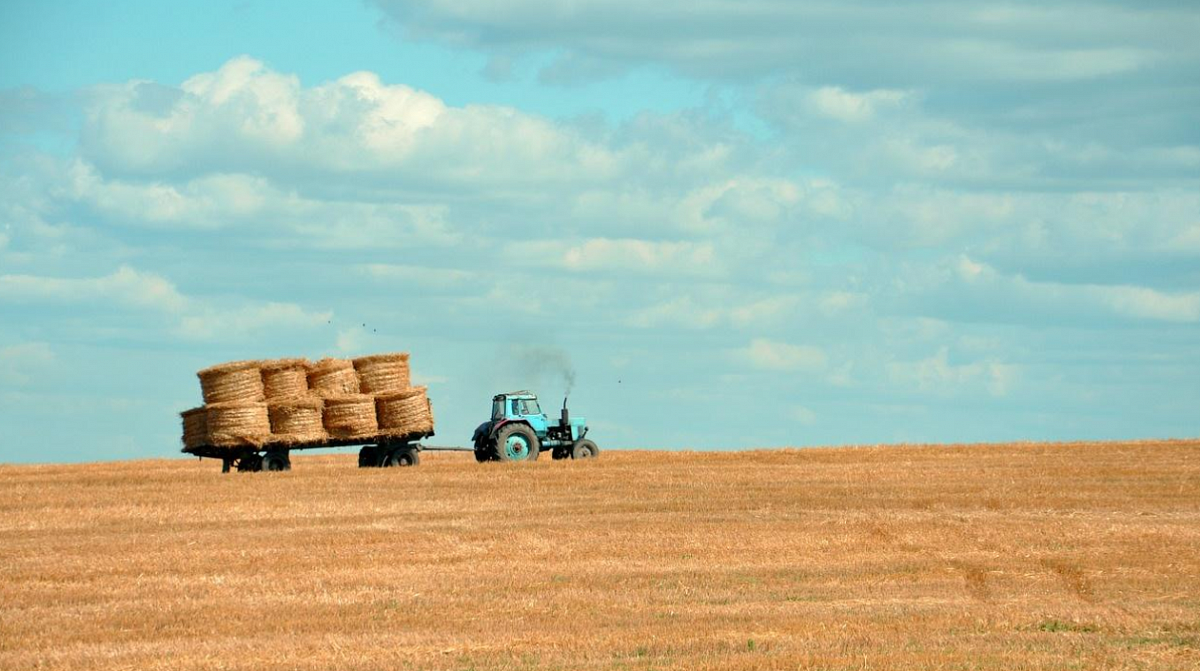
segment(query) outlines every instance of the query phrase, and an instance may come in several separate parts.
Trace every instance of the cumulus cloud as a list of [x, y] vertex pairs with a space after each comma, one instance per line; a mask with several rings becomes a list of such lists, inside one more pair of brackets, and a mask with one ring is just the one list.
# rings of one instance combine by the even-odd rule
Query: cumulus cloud
[[892, 382], [924, 392], [930, 392], [947, 395], [954, 395], [976, 387], [983, 389], [992, 396], [1006, 396], [1018, 378], [1018, 367], [997, 360], [962, 362], [951, 362], [948, 348], [942, 347], [934, 355], [915, 361], [890, 362], [887, 366], [887, 372]]
[[241, 56], [214, 72], [193, 76], [177, 88], [141, 81], [95, 88], [89, 98], [83, 136], [84, 156], [107, 171], [130, 175], [190, 175], [201, 171], [273, 174], [292, 171], [311, 174], [386, 172], [404, 174], [418, 182], [560, 182], [566, 179], [603, 180], [622, 158], [566, 128], [511, 108], [486, 105], [450, 107], [432, 95], [401, 84], [383, 84], [375, 73], [358, 72], [312, 88], [302, 88], [295, 76], [278, 73], [257, 60]]
[[145, 311], [166, 315], [174, 324], [173, 333], [186, 338], [203, 339], [227, 338], [270, 329], [278, 331], [299, 327], [310, 327], [326, 322], [333, 315], [330, 311], [312, 312], [292, 303], [243, 301], [242, 306], [185, 296], [167, 279], [154, 273], [141, 271], [129, 266], [121, 266], [111, 274], [98, 277], [68, 278], [32, 275], [0, 275], [0, 302], [29, 305], [64, 304], [107, 310]]
[[964, 254], [933, 269], [923, 281], [906, 286], [901, 301], [921, 312], [942, 317], [975, 321], [1030, 323], [1102, 323], [1106, 321], [1140, 321], [1178, 323], [1200, 323], [1200, 291], [1165, 292], [1148, 287], [1117, 284], [1078, 284], [1030, 280], [1019, 274], [1009, 275]]
[[736, 357], [756, 368], [775, 372], [818, 371], [826, 366], [827, 358], [824, 351], [820, 348], [809, 345], [799, 345], [762, 338], [754, 338], [748, 347], [735, 351]]
[[186, 308], [187, 299], [176, 290], [175, 286], [164, 278], [153, 273], [140, 272], [129, 266], [122, 266], [107, 276], [88, 278], [65, 278], [28, 275], [0, 275], [0, 300], [16, 303], [34, 303], [53, 302], [73, 304], [103, 302], [130, 308], [160, 310], [176, 312]]
[[825, 86], [814, 90], [809, 97], [811, 105], [818, 113], [843, 122], [854, 123], [869, 121], [874, 118], [877, 110], [883, 107], [895, 106], [903, 102], [910, 95], [904, 91], [892, 90], [874, 90], [861, 93], [850, 92], [835, 86]]
[[0, 383], [23, 385], [29, 382], [39, 373], [55, 362], [56, 358], [52, 348], [47, 342], [23, 342], [5, 346], [0, 346]]
[[711, 243], [697, 243], [682, 241], [652, 241], [633, 239], [609, 239], [597, 238], [574, 244], [558, 242], [532, 242], [514, 243], [510, 248], [528, 256], [533, 263], [553, 266], [575, 271], [591, 271], [600, 270], [641, 273], [663, 273], [673, 275], [713, 274], [721, 270], [714, 247]]

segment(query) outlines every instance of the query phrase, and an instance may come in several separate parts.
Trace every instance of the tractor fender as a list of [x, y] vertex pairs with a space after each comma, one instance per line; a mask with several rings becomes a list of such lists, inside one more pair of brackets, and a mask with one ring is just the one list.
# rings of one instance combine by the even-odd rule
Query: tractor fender
[[532, 428], [527, 421], [517, 419], [505, 419], [493, 423], [489, 433], [488, 438], [494, 438], [501, 428], [509, 424], [520, 424], [530, 428], [532, 432]]
[[481, 439], [490, 437], [492, 421], [488, 421], [479, 425], [474, 431], [472, 438], [472, 443], [477, 445]]

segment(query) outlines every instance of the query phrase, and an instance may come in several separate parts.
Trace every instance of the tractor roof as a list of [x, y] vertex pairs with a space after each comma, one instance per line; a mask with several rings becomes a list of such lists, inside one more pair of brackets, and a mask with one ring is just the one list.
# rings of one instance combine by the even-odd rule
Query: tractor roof
[[510, 398], [533, 399], [538, 398], [534, 392], [526, 390], [520, 390], [498, 394], [494, 398], [494, 400], [506, 397]]

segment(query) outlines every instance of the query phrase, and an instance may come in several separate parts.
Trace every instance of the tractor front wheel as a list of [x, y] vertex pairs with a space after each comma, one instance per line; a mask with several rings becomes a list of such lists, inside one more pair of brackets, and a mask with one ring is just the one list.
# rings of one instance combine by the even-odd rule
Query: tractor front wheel
[[498, 460], [504, 462], [512, 462], [536, 459], [536, 455], [541, 449], [537, 438], [533, 431], [527, 425], [515, 423], [506, 425], [500, 429], [496, 436], [495, 453]]
[[573, 444], [571, 451], [571, 459], [582, 459], [595, 458], [599, 456], [599, 448], [592, 440], [582, 439]]

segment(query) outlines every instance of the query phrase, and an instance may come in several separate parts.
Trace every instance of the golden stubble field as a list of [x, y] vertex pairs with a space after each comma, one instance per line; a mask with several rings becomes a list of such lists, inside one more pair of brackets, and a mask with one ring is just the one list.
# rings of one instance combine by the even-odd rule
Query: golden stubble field
[[418, 469], [356, 469], [353, 455], [297, 456], [292, 473], [221, 474], [217, 462], [184, 459], [54, 466], [0, 466], [0, 669], [991, 669], [1200, 669], [1200, 441], [855, 448], [714, 453], [608, 452], [595, 462], [476, 465], [469, 454], [427, 454]]

